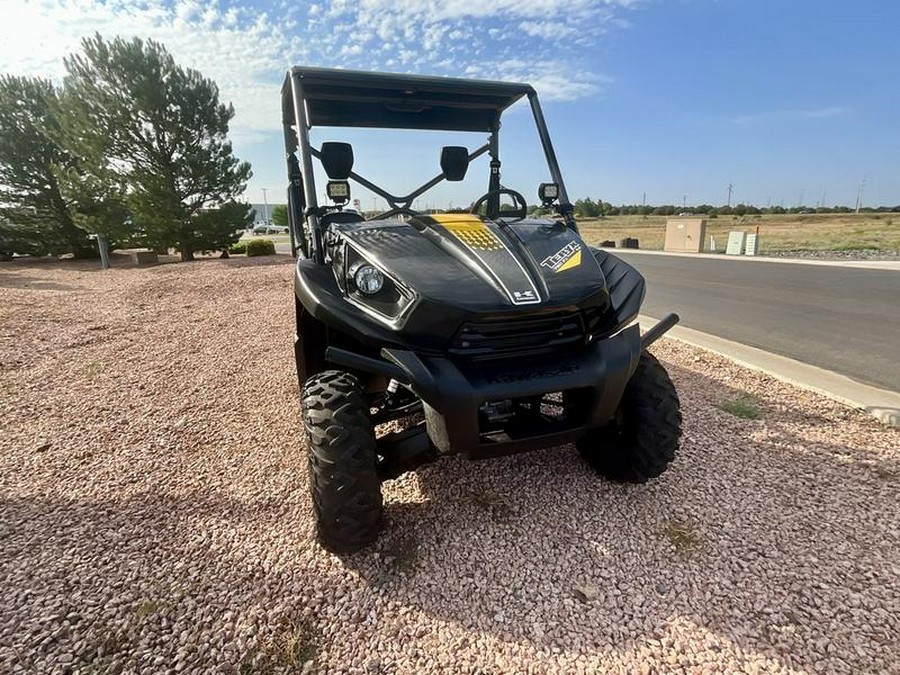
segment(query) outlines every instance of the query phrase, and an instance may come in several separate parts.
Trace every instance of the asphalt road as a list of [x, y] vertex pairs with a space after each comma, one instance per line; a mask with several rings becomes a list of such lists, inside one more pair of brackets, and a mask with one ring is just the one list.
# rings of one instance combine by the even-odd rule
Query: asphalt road
[[648, 284], [643, 313], [660, 318], [668, 312], [678, 312], [685, 326], [824, 368], [870, 384], [900, 392], [900, 271], [797, 264], [640, 254], [616, 251], [644, 274]]

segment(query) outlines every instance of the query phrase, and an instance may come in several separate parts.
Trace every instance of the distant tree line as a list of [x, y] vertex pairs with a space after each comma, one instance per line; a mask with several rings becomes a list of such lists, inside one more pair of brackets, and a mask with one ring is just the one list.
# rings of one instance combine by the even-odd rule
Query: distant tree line
[[97, 35], [82, 42], [82, 51], [65, 59], [66, 74], [61, 87], [41, 78], [0, 74], [0, 254], [72, 254], [78, 257], [96, 256], [97, 248], [88, 235], [103, 234], [110, 249], [135, 246], [162, 249], [177, 248], [183, 260], [191, 260], [198, 251], [227, 250], [251, 221], [250, 206], [236, 202], [251, 176], [251, 166], [235, 157], [227, 137], [233, 106], [220, 103], [217, 85], [194, 70], [180, 67], [162, 45], [153, 41], [115, 39], [108, 41]]
[[[855, 209], [845, 206], [821, 207], [799, 206], [787, 208], [780, 206], [771, 206], [763, 208], [740, 203], [733, 206], [715, 206], [707, 204], [695, 205], [625, 205], [615, 206], [600, 199], [583, 198], [575, 201], [574, 205], [575, 215], [582, 218], [592, 218], [622, 215], [669, 216], [687, 213], [707, 216], [711, 218], [730, 215], [738, 216], [776, 214], [801, 214], [810, 213], [827, 214], [854, 213]], [[896, 206], [864, 207], [859, 212], [866, 213], [900, 212], [900, 205]], [[551, 210], [533, 204], [529, 209], [529, 213], [537, 215], [548, 214]]]

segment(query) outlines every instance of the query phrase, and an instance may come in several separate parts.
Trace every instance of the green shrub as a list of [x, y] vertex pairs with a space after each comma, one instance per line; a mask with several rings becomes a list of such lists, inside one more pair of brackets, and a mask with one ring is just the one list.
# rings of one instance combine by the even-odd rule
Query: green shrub
[[228, 250], [229, 254], [237, 255], [246, 253], [247, 245], [245, 241], [240, 241], [231, 245]]
[[256, 256], [275, 255], [275, 245], [272, 240], [257, 238], [248, 240], [246, 244], [246, 255], [249, 257]]

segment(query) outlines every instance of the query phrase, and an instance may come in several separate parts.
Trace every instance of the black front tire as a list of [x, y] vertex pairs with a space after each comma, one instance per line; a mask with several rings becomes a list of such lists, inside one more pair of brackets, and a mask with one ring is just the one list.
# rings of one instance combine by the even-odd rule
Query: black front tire
[[614, 421], [605, 427], [589, 431], [576, 445], [578, 451], [597, 473], [614, 481], [628, 483], [643, 483], [662, 474], [673, 460], [678, 449], [681, 430], [680, 404], [676, 390], [664, 366], [648, 352], [642, 352], [636, 371], [627, 384]]
[[383, 505], [380, 483], [376, 468], [376, 448], [374, 432], [367, 416], [367, 408], [360, 383], [349, 373], [331, 370], [316, 374], [307, 380], [303, 389], [302, 404], [307, 441], [311, 493], [319, 540], [326, 549], [338, 553], [350, 553], [365, 547], [377, 538], [380, 529]]

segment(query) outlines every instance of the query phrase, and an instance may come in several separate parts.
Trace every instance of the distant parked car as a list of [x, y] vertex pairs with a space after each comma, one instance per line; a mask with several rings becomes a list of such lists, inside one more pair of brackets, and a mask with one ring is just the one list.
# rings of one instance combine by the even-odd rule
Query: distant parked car
[[277, 234], [287, 234], [289, 231], [288, 227], [262, 223], [258, 223], [253, 227], [252, 232], [254, 235]]

